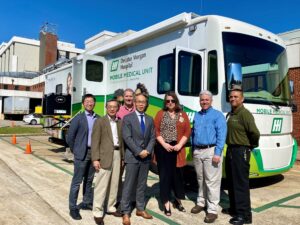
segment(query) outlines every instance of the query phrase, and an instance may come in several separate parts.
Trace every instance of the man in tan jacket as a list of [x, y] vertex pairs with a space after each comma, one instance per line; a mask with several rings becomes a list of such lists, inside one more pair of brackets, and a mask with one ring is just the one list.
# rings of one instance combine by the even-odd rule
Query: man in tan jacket
[[94, 192], [93, 213], [96, 224], [103, 225], [104, 207], [105, 200], [107, 197], [107, 210], [106, 214], [117, 216], [121, 216], [121, 214], [117, 212], [114, 206], [116, 202], [120, 173], [121, 164], [123, 163], [124, 151], [121, 130], [121, 121], [116, 118], [116, 114], [119, 108], [117, 100], [109, 100], [106, 104], [107, 115], [101, 118], [96, 120], [93, 128], [92, 139], [92, 161], [96, 172], [94, 179]]

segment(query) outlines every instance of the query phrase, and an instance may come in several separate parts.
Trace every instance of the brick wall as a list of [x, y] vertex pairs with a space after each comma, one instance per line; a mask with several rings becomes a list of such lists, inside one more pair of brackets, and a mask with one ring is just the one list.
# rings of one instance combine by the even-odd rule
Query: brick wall
[[32, 86], [17, 85], [7, 84], [0, 84], [0, 89], [8, 90], [12, 90], [27, 91], [44, 92], [45, 82], [41, 82], [41, 83], [36, 84]]
[[293, 81], [294, 81], [294, 104], [298, 105], [297, 106], [297, 112], [293, 113], [293, 137], [297, 139], [298, 145], [300, 145], [300, 68], [292, 68], [290, 69], [289, 70], [289, 79]]

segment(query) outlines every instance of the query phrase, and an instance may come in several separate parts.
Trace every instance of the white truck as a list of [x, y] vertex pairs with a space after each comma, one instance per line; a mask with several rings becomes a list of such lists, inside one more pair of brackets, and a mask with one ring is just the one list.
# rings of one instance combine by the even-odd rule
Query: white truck
[[29, 103], [30, 99], [27, 97], [9, 96], [11, 97], [8, 97], [4, 98], [4, 113], [6, 116], [19, 115], [24, 115], [29, 113]]
[[[64, 104], [65, 108], [53, 107], [53, 115], [63, 116], [70, 112], [69, 116], [73, 116], [82, 109], [81, 99], [84, 94], [91, 93], [95, 95], [97, 102], [95, 110], [100, 116], [105, 114], [105, 101], [111, 97], [115, 90], [121, 88], [136, 88], [137, 83], [144, 83], [149, 91], [150, 95], [150, 103], [147, 113], [153, 116], [162, 107], [164, 94], [171, 89], [176, 92], [183, 107], [192, 122], [195, 113], [200, 109], [198, 95], [201, 90], [208, 89], [213, 93], [213, 106], [225, 114], [231, 110], [228, 100], [228, 92], [233, 84], [242, 84], [245, 98], [244, 104], [252, 113], [261, 134], [259, 147], [252, 152], [250, 173], [250, 177], [260, 177], [269, 176], [285, 172], [291, 168], [296, 161], [297, 145], [291, 134], [292, 126], [291, 97], [289, 88], [287, 58], [284, 43], [279, 37], [265, 30], [243, 22], [219, 16], [199, 16], [192, 13], [183, 13], [139, 31], [118, 39], [112, 40], [73, 59], [72, 63], [46, 75], [45, 94], [45, 101], [52, 92], [58, 99], [62, 96], [68, 96], [67, 90], [71, 90], [71, 100], [68, 104]], [[191, 148], [186, 147], [186, 156], [191, 167]], [[70, 72], [72, 77], [72, 88], [67, 87], [67, 76]], [[226, 158], [226, 146], [223, 154]]]

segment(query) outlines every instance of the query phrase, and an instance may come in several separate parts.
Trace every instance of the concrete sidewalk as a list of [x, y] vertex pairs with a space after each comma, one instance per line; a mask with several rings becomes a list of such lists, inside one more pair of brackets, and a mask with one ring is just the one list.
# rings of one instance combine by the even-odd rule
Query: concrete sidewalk
[[[17, 145], [10, 144], [10, 137], [0, 137], [0, 225], [7, 225], [16, 224], [20, 225], [51, 224], [59, 225], [68, 224], [94, 224], [93, 216], [91, 211], [80, 210], [83, 219], [79, 221], [73, 221], [69, 215], [68, 202], [69, 189], [72, 177], [73, 164], [69, 163], [64, 160], [64, 147], [48, 142], [46, 136], [34, 136], [30, 137], [17, 137]], [[300, 194], [299, 190], [300, 176], [300, 155], [298, 151], [296, 166], [283, 175], [279, 175], [276, 179], [259, 179], [257, 181], [258, 185], [251, 189], [251, 197], [253, 212], [253, 224], [274, 225], [300, 224]], [[182, 201], [184, 206], [187, 210], [186, 214], [172, 209], [172, 217], [166, 217], [160, 207], [158, 177], [150, 172], [148, 177], [147, 188], [147, 195], [149, 198], [147, 205], [147, 210], [154, 216], [153, 220], [144, 220], [134, 215], [133, 211], [132, 224], [155, 225], [161, 225], [166, 224], [177, 225], [181, 224], [196, 225], [203, 224], [204, 212], [196, 215], [189, 212], [194, 205], [198, 194], [190, 190], [186, 192], [186, 199]], [[113, 225], [122, 223], [122, 219], [111, 216], [105, 216], [105, 224]], [[227, 225], [230, 217], [219, 212], [219, 217], [215, 224], [220, 225]], [[24, 154], [24, 149], [29, 140], [31, 141], [33, 154], [29, 155]], [[228, 205], [228, 201], [224, 189], [221, 198], [222, 207]], [[78, 202], [81, 203], [81, 194], [80, 192]]]
[[25, 224], [35, 225], [48, 224], [62, 225], [65, 224], [94, 224], [90, 211], [82, 211], [81, 213], [84, 220], [80, 221], [75, 221], [70, 218], [68, 207], [68, 197], [70, 184], [72, 176], [71, 176], [60, 170], [37, 158], [33, 155], [27, 155], [18, 148], [0, 140], [0, 175], [1, 179], [0, 188], [0, 195], [1, 199], [0, 210], [0, 225]]

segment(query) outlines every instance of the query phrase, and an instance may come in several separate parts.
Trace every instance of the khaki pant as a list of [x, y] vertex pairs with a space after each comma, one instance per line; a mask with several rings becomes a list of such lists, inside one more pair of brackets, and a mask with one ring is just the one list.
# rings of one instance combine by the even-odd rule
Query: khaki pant
[[120, 168], [121, 162], [120, 153], [118, 150], [114, 150], [114, 152], [112, 166], [110, 169], [103, 169], [101, 168], [98, 173], [96, 171], [94, 178], [94, 192], [93, 211], [93, 215], [96, 217], [103, 217], [104, 215], [104, 204], [107, 197], [107, 212], [114, 212], [117, 210], [114, 206], [116, 203], [120, 174]]
[[219, 201], [220, 201], [220, 189], [222, 174], [222, 155], [221, 157], [221, 161], [216, 165], [212, 163], [212, 159], [214, 155], [214, 151], [215, 147], [204, 149], [195, 149], [193, 153], [193, 160], [195, 168], [197, 175], [198, 185], [199, 185], [197, 201], [197, 205], [202, 206], [202, 207], [207, 206], [207, 212], [210, 213], [217, 214]]

